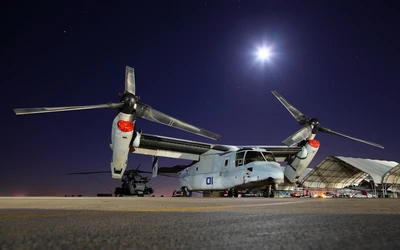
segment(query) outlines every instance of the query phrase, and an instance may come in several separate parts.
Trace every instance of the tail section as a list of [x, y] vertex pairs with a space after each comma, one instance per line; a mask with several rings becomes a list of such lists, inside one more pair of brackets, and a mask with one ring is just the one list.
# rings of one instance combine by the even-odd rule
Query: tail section
[[115, 118], [113, 122], [112, 129], [112, 141], [111, 145], [113, 156], [112, 154], [111, 167], [112, 178], [121, 179], [126, 169], [128, 161], [128, 157], [130, 146], [134, 131], [134, 116], [129, 114], [125, 114], [121, 112]]

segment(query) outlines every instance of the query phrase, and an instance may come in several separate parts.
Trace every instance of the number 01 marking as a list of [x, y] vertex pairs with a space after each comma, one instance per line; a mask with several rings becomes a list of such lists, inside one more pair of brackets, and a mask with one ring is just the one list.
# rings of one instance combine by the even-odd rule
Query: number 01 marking
[[213, 185], [213, 177], [207, 177], [206, 180], [206, 185]]

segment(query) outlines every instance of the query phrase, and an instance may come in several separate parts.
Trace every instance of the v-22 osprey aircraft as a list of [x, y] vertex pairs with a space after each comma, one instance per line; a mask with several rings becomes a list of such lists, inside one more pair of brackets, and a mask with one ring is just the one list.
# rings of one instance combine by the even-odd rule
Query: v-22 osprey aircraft
[[[381, 145], [342, 134], [321, 126], [317, 119], [306, 116], [289, 103], [276, 91], [271, 91], [302, 127], [302, 128], [281, 142], [285, 145], [276, 146], [260, 145], [232, 145], [214, 144], [150, 134], [145, 134], [136, 129], [136, 121], [137, 117], [179, 129], [211, 139], [219, 140], [222, 136], [195, 126], [156, 110], [150, 106], [139, 101], [140, 97], [136, 95], [134, 69], [126, 65], [125, 74], [125, 91], [120, 95], [120, 102], [94, 105], [58, 107], [25, 108], [13, 109], [17, 115], [109, 108], [118, 110], [112, 124], [110, 147], [112, 151], [111, 170], [111, 178], [122, 179], [127, 166], [129, 153], [152, 155], [152, 177], [156, 177], [160, 173], [176, 173], [179, 177], [179, 186], [177, 190], [185, 196], [190, 196], [193, 191], [228, 191], [237, 193], [241, 191], [271, 187], [274, 191], [285, 180], [292, 183], [296, 182], [315, 156], [320, 146], [319, 141], [315, 139], [317, 132], [329, 133], [381, 148], [385, 148]], [[158, 157], [164, 157], [191, 160], [192, 164], [158, 168]], [[285, 169], [281, 167], [280, 162], [287, 162]]]

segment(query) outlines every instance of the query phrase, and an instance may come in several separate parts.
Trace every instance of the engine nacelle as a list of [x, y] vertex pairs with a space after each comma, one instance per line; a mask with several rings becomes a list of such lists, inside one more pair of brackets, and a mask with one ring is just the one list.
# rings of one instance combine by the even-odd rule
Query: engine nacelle
[[112, 129], [112, 142], [111, 146], [113, 153], [111, 164], [111, 168], [112, 178], [121, 179], [125, 171], [127, 164], [128, 157], [130, 150], [130, 146], [132, 139], [134, 131], [133, 115], [121, 113], [119, 113], [115, 118], [113, 122]]
[[292, 162], [286, 166], [285, 171], [285, 177], [291, 182], [296, 182], [303, 173], [304, 171], [308, 166], [314, 157], [319, 148], [320, 144], [318, 140], [308, 140], [306, 144], [302, 147], [302, 149], [296, 156]]

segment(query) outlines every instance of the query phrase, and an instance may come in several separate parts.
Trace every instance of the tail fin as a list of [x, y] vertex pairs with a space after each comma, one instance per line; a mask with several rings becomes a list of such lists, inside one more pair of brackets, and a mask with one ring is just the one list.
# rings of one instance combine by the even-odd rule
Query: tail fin
[[158, 157], [156, 156], [152, 156], [152, 176], [153, 178], [157, 176], [158, 172]]

